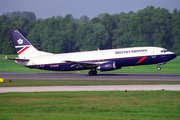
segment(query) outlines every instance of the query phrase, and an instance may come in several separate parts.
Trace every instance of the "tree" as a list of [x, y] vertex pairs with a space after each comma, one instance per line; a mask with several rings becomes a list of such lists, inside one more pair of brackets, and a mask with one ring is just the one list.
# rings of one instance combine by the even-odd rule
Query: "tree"
[[173, 42], [172, 40], [173, 44], [173, 50], [177, 52], [176, 53], [180, 54], [180, 9], [178, 12], [177, 9], [174, 9], [172, 16], [172, 34], [173, 38], [172, 36]]
[[171, 22], [171, 16], [168, 10], [167, 10], [163, 8], [156, 8], [158, 9], [154, 9], [154, 12], [152, 16], [152, 25], [154, 28], [154, 30], [152, 38], [152, 45], [162, 47], [169, 48], [173, 47], [170, 45], [172, 45], [170, 41], [171, 33], [171, 26], [170, 28]]
[[124, 14], [126, 13], [122, 14], [122, 12], [120, 16], [119, 14], [119, 19], [116, 19], [117, 28], [113, 30], [113, 44], [112, 42], [113, 48], [121, 47], [119, 48], [128, 47], [131, 45], [131, 40], [129, 34], [129, 28], [128, 28], [130, 16], [129, 14]]
[[22, 12], [22, 15], [21, 16], [27, 19], [32, 21], [36, 21], [36, 17], [35, 13], [31, 12], [27, 12], [26, 11]]
[[167, 48], [176, 52], [176, 53], [180, 53], [180, 10], [174, 9], [173, 13], [170, 13], [167, 9], [163, 8], [155, 8], [152, 6], [147, 6], [147, 7], [135, 13], [131, 11], [127, 13], [122, 12], [118, 14], [111, 15], [106, 13], [100, 14], [90, 20], [86, 15], [82, 16], [78, 19], [74, 19], [71, 14], [67, 14], [64, 18], [60, 16], [44, 19], [40, 19], [36, 20], [36, 15], [32, 12], [22, 12], [18, 11], [4, 14], [5, 15], [0, 16], [0, 44], [1, 42], [0, 51], [1, 54], [7, 54], [16, 53], [13, 44], [12, 39], [9, 34], [10, 30], [15, 29], [19, 30], [37, 49], [49, 52], [58, 53], [93, 50], [102, 49], [130, 47], [141, 46], [157, 46]]
[[108, 42], [106, 46], [106, 48], [110, 48], [108, 49], [112, 48], [113, 36], [113, 30], [116, 29], [117, 25], [116, 22], [116, 18], [114, 18], [108, 14], [104, 14], [106, 15], [101, 19], [100, 23], [104, 26], [108, 33], [109, 37], [108, 38]]
[[88, 42], [90, 49], [105, 49], [107, 46], [108, 41], [109, 37], [109, 35], [107, 31], [104, 26], [98, 23], [94, 24], [92, 26], [92, 31], [93, 31], [90, 35], [88, 39]]
[[85, 24], [89, 22], [89, 18], [85, 15], [83, 16], [81, 16], [79, 21], [81, 25], [82, 24]]
[[95, 18], [91, 19], [91, 21], [94, 25], [94, 23], [99, 23], [100, 21], [101, 20], [97, 17], [93, 17]]
[[29, 12], [23, 11], [22, 13], [19, 11], [15, 12], [11, 12], [6, 14], [6, 16], [10, 18], [12, 20], [18, 17], [22, 17], [27, 19], [31, 21], [36, 21], [36, 17], [35, 13], [31, 12]]

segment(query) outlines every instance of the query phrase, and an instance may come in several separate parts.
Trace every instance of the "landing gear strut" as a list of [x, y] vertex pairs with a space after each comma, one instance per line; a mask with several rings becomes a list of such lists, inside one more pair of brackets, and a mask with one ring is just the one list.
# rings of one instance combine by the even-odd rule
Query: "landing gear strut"
[[97, 71], [96, 70], [92, 70], [87, 73], [91, 76], [92, 75], [97, 75]]
[[165, 62], [161, 63], [156, 64], [158, 65], [157, 70], [160, 71], [161, 69], [162, 68], [158, 66], [162, 65], [167, 63]]

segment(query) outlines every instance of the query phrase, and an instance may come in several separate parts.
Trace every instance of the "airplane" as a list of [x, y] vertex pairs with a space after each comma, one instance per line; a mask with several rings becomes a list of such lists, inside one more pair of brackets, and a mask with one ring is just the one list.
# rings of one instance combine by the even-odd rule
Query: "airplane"
[[178, 56], [175, 53], [171, 52], [166, 49], [159, 47], [137, 47], [123, 48], [117, 49], [99, 50], [93, 51], [79, 52], [65, 53], [57, 54], [46, 52], [40, 51], [35, 48], [18, 30], [11, 30], [10, 33], [12, 37], [18, 56], [17, 58], [7, 58], [5, 59], [11, 60], [15, 60], [15, 62], [19, 65], [25, 66], [29, 68], [35, 68], [45, 70], [60, 71], [64, 71], [83, 70], [87, 69], [91, 70], [87, 73], [90, 75], [95, 75], [97, 74], [97, 70], [104, 71], [109, 71], [113, 70], [120, 69], [125, 66], [133, 66], [142, 65], [157, 64], [157, 70], [161, 70], [160, 64], [161, 65], [162, 65]]

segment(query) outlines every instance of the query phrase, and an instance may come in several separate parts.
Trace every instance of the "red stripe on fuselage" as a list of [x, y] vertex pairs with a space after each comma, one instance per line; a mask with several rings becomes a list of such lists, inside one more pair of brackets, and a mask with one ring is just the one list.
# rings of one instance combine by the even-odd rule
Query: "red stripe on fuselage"
[[143, 57], [136, 63], [140, 63], [148, 57]]
[[26, 46], [26, 47], [19, 51], [18, 54], [19, 55], [31, 46]]

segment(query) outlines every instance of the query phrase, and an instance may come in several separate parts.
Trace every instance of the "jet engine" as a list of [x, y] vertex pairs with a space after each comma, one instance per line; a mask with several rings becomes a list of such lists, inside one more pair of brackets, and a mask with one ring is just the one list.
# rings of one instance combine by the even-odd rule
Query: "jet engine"
[[100, 65], [97, 69], [101, 71], [106, 71], [115, 70], [116, 68], [115, 62], [114, 61], [110, 61], [105, 63], [100, 64]]

